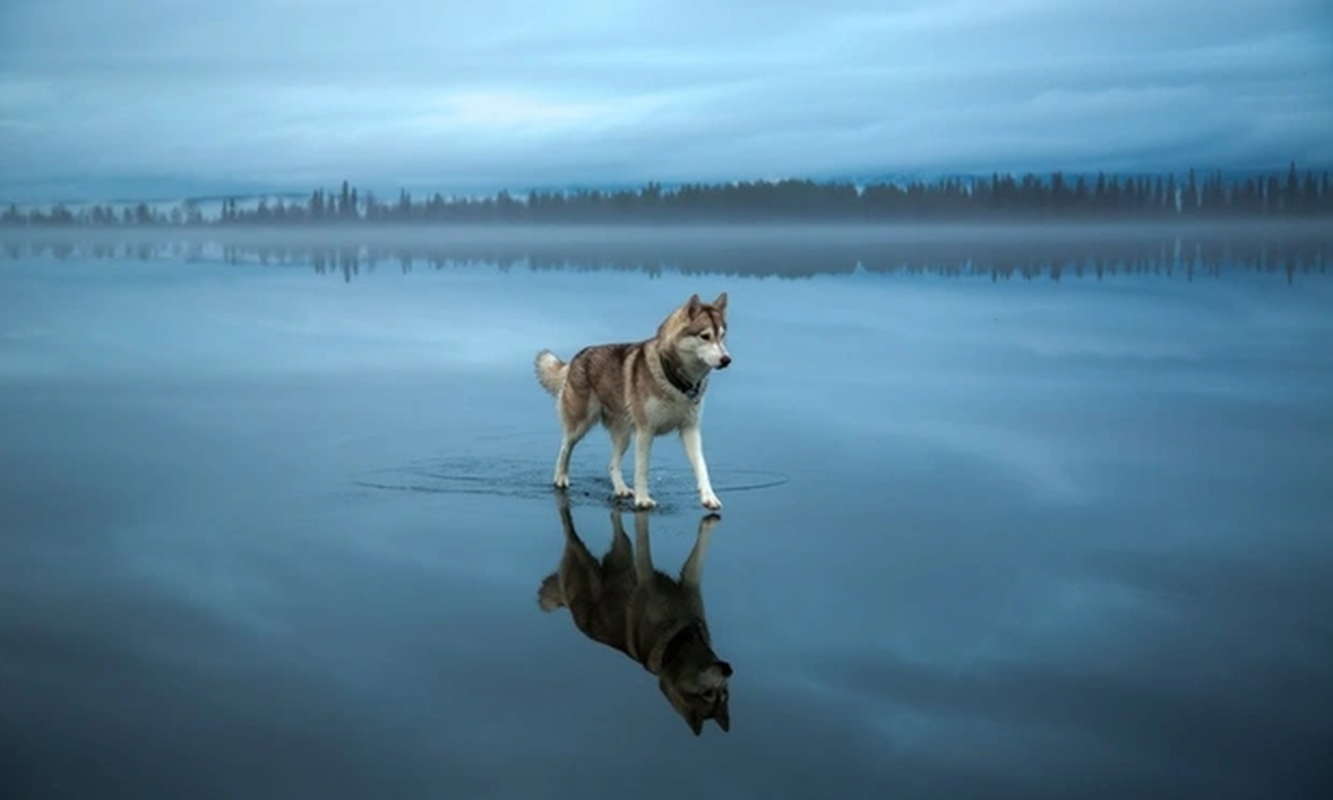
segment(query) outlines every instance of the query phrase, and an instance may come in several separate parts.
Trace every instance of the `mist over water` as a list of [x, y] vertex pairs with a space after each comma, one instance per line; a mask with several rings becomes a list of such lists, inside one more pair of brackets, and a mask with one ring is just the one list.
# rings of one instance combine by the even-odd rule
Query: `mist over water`
[[[1312, 796], [1327, 774], [1333, 647], [1329, 476], [1333, 435], [1333, 238], [1308, 226], [921, 226], [554, 228], [4, 231], [0, 247], [0, 795], [9, 796], [579, 796], [589, 780], [595, 794], [939, 797]], [[711, 379], [703, 442], [723, 510], [709, 548], [702, 586], [715, 649], [731, 663], [731, 730], [694, 737], [641, 666], [579, 634], [568, 615], [542, 613], [536, 590], [560, 560], [564, 538], [549, 482], [559, 438], [550, 399], [533, 380], [532, 355], [546, 347], [567, 358], [585, 344], [646, 338], [677, 303], [728, 291], [731, 368]], [[680, 568], [703, 513], [679, 442], [668, 436], [654, 444], [653, 560], [667, 573]], [[607, 437], [594, 430], [573, 456], [572, 519], [595, 556], [611, 545]]]
[[911, 225], [805, 224], [783, 225], [457, 225], [426, 227], [416, 225], [236, 226], [134, 230], [53, 228], [0, 229], [0, 258], [19, 259], [32, 257], [207, 261], [259, 264], [306, 264], [320, 272], [343, 272], [345, 277], [388, 264], [402, 269], [479, 264], [503, 269], [614, 270], [795, 278], [862, 271], [989, 275], [994, 278], [1046, 276], [1053, 277], [1145, 272], [1183, 277], [1217, 273], [1225, 264], [1235, 269], [1295, 275], [1327, 272], [1333, 252], [1333, 237], [1317, 221], [1227, 223], [1135, 223], [983, 224], [942, 222]]

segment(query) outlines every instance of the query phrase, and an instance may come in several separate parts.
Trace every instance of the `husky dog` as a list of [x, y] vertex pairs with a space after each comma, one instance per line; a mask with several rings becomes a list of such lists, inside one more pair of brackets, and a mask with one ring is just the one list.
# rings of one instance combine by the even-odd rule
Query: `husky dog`
[[594, 558], [575, 531], [566, 496], [561, 493], [558, 502], [566, 544], [558, 569], [543, 580], [537, 594], [543, 612], [567, 607], [577, 628], [589, 638], [623, 652], [657, 677], [660, 690], [697, 737], [707, 719], [713, 719], [724, 732], [730, 729], [728, 680], [733, 673], [732, 667], [713, 652], [701, 594], [702, 565], [710, 534], [720, 517], [710, 513], [700, 521], [694, 545], [683, 566], [678, 581], [655, 569], [651, 560], [647, 513], [635, 512], [635, 544], [632, 549], [618, 510], [612, 510], [613, 542], [600, 561]]
[[[633, 343], [604, 344], [585, 347], [565, 363], [549, 350], [541, 350], [534, 359], [538, 382], [557, 399], [557, 410], [563, 433], [552, 482], [560, 489], [569, 487], [569, 460], [574, 448], [598, 420], [608, 429], [612, 445], [609, 471], [616, 498], [633, 497], [636, 509], [649, 509], [656, 505], [648, 490], [648, 468], [653, 438], [677, 430], [693, 470], [703, 507], [718, 510], [723, 505], [712, 489], [703, 452], [700, 426], [703, 400], [710, 371], [727, 367], [732, 360], [725, 346], [727, 295], [724, 291], [711, 303], [702, 303], [697, 293], [663, 319], [653, 338]], [[628, 445], [631, 432], [635, 435], [634, 489], [625, 484], [620, 463]]]

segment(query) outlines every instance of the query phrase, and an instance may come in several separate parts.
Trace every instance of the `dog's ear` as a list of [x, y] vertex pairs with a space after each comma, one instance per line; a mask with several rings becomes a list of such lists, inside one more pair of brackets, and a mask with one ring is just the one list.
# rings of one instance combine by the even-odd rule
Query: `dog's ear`
[[726, 292], [723, 290], [713, 302], [712, 305], [720, 311], [726, 311], [728, 297]]
[[687, 313], [692, 314], [698, 311], [702, 304], [701, 300], [698, 294], [696, 293], [691, 295], [686, 304], [685, 309]]
[[693, 733], [697, 737], [701, 735], [705, 718], [701, 713], [691, 708], [685, 715], [685, 719]]
[[720, 729], [724, 732], [730, 732], [730, 719], [728, 701], [725, 697], [713, 712], [713, 718]]

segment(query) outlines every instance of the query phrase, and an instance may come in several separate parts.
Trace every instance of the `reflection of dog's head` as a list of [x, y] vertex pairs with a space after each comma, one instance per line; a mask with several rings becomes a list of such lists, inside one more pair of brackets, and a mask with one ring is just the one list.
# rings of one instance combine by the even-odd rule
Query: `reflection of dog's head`
[[725, 733], [730, 731], [728, 678], [734, 673], [730, 664], [717, 658], [706, 644], [699, 640], [700, 646], [682, 653], [680, 663], [659, 679], [659, 687], [674, 708], [686, 721], [695, 735], [701, 735], [704, 722], [712, 718]]
[[723, 292], [711, 303], [703, 303], [697, 294], [692, 295], [687, 302], [673, 311], [659, 327], [658, 338], [665, 342], [682, 361], [703, 364], [712, 369], [723, 369], [730, 365], [732, 359], [725, 345], [727, 330], [727, 293]]

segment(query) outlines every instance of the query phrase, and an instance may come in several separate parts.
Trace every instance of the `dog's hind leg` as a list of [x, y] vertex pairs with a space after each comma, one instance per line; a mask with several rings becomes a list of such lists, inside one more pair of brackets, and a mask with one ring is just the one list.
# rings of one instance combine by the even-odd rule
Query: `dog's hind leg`
[[622, 459], [629, 446], [631, 434], [629, 428], [616, 426], [609, 428], [609, 432], [612, 444], [609, 471], [615, 498], [627, 498], [632, 497], [634, 493], [625, 483], [622, 471]]
[[553, 483], [558, 488], [564, 489], [569, 487], [569, 478], [568, 473], [570, 460], [574, 448], [586, 434], [591, 426], [591, 422], [581, 424], [574, 430], [565, 430], [558, 454]]
[[584, 400], [581, 409], [572, 401], [562, 396], [560, 411], [563, 437], [557, 457], [553, 483], [556, 487], [563, 489], [569, 487], [569, 463], [574, 449], [585, 436], [597, 419], [596, 409]]

